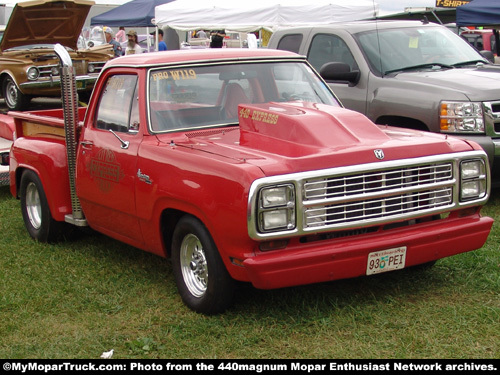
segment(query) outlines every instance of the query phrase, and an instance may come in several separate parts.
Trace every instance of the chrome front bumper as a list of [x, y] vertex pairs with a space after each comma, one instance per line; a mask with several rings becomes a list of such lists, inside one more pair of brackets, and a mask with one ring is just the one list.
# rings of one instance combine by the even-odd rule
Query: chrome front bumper
[[[53, 77], [53, 78], [34, 81], [30, 81], [19, 84], [21, 90], [42, 89], [49, 88], [51, 89], [56, 88], [60, 88], [61, 82], [60, 77]], [[76, 77], [76, 86], [77, 90], [86, 90], [93, 87], [98, 77], [98, 74], [94, 75], [84, 75]]]

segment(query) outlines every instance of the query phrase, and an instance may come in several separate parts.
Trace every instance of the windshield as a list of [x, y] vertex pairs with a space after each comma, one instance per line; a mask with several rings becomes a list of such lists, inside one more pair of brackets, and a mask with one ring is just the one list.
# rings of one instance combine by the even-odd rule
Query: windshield
[[393, 71], [404, 70], [414, 67], [419, 68], [437, 66], [450, 68], [468, 63], [489, 62], [464, 40], [445, 27], [415, 27], [413, 28], [403, 28], [373, 31], [361, 33], [356, 36], [358, 42], [368, 59], [373, 70], [379, 73], [386, 74]]
[[81, 31], [78, 41], [78, 49], [85, 49], [90, 47], [102, 45], [107, 44], [104, 33], [104, 28], [100, 26], [88, 27], [90, 26], [84, 26]]
[[150, 129], [154, 132], [162, 132], [193, 128], [233, 125], [238, 124], [238, 103], [256, 103], [298, 101], [321, 103], [337, 106], [341, 106], [327, 87], [305, 63], [291, 62], [253, 63], [227, 64], [208, 66], [201, 66], [178, 69], [151, 69], [149, 75], [149, 107]]

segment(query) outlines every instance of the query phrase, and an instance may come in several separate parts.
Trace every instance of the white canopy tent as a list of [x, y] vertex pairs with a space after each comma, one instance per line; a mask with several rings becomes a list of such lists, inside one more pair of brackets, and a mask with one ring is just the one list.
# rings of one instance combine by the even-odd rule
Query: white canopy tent
[[240, 32], [251, 32], [263, 29], [273, 31], [280, 27], [320, 24], [324, 24], [361, 19], [368, 19], [378, 15], [378, 4], [371, 0], [318, 0], [314, 2], [307, 0], [254, 0], [247, 2], [237, 2], [233, 0], [178, 0], [155, 7], [155, 20], [157, 25], [183, 31], [187, 31], [199, 29], [212, 30], [225, 29]]

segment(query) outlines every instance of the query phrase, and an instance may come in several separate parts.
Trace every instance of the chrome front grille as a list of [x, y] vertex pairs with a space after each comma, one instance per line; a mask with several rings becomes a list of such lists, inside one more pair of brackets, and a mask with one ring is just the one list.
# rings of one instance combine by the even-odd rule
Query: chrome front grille
[[452, 186], [454, 182], [453, 167], [451, 163], [439, 163], [372, 171], [340, 176], [330, 176], [305, 180], [303, 197], [304, 213], [304, 229], [342, 226], [359, 222], [365, 223], [369, 221], [391, 218], [422, 212], [428, 212], [437, 208], [450, 207], [453, 203], [453, 191]]
[[304, 184], [304, 229], [329, 227], [384, 219], [422, 212], [427, 212], [438, 208], [449, 207], [453, 205], [453, 167], [451, 163], [443, 163], [412, 166], [367, 172], [357, 173], [345, 176], [329, 176], [307, 180]]
[[[98, 61], [88, 62], [82, 59], [76, 59], [72, 60], [75, 73], [78, 76], [83, 76], [92, 73], [96, 74], [100, 73], [107, 61]], [[52, 64], [48, 65], [42, 65], [38, 66], [40, 74], [40, 78], [55, 78], [59, 79], [60, 71], [60, 66], [57, 64]], [[90, 65], [91, 67], [90, 72], [89, 69]]]
[[488, 102], [484, 103], [485, 121], [486, 134], [492, 137], [500, 137], [500, 101], [495, 102]]
[[453, 179], [451, 162], [443, 164], [417, 166], [370, 172], [344, 176], [334, 176], [306, 181], [304, 185], [305, 196], [305, 200], [324, 199], [330, 199], [338, 197], [343, 197], [361, 194], [369, 194], [396, 189], [403, 189], [430, 184], [435, 184]]
[[43, 78], [51, 78], [53, 75], [54, 77], [54, 72], [57, 72], [57, 77], [59, 74], [59, 66], [56, 64], [50, 64], [52, 65], [48, 65], [38, 66], [38, 68], [40, 73], [40, 77]]

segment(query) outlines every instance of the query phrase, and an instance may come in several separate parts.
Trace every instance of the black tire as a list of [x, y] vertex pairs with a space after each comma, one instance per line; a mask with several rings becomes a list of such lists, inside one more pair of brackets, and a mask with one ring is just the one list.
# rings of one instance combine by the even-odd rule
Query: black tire
[[191, 309], [197, 312], [210, 315], [220, 313], [226, 310], [232, 302], [235, 286], [235, 282], [230, 276], [221, 258], [217, 248], [210, 234], [204, 225], [194, 217], [187, 215], [180, 219], [173, 233], [172, 246], [172, 259], [173, 271], [179, 293], [184, 303]]
[[22, 214], [26, 229], [32, 238], [40, 242], [48, 242], [55, 241], [61, 233], [62, 223], [53, 219], [42, 184], [36, 173], [30, 170], [26, 170], [22, 175], [20, 185], [20, 197]]
[[2, 95], [5, 99], [5, 103], [10, 110], [20, 111], [21, 110], [27, 109], [31, 99], [29, 96], [25, 95], [21, 92], [13, 79], [9, 75], [3, 80], [2, 87]]

